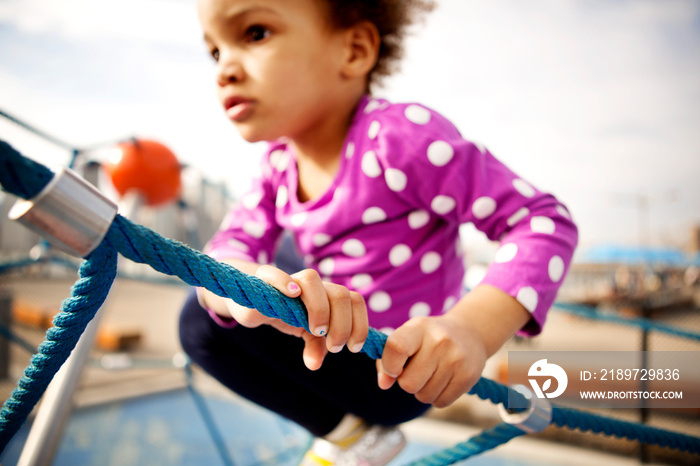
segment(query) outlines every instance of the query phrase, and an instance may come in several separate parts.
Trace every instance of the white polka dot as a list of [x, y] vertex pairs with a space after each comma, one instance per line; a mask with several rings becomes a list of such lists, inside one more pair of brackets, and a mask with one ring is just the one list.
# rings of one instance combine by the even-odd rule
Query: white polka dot
[[529, 184], [525, 181], [521, 179], [514, 179], [512, 183], [515, 189], [521, 194], [526, 197], [530, 198], [535, 195], [535, 189]]
[[279, 172], [283, 172], [288, 168], [289, 160], [289, 155], [285, 153], [283, 153], [276, 162], [275, 167]]
[[427, 124], [430, 120], [431, 116], [430, 112], [426, 109], [417, 105], [409, 105], [404, 112], [406, 118], [410, 121], [416, 124], [423, 125]]
[[563, 260], [560, 256], [554, 255], [550, 260], [548, 266], [548, 273], [551, 280], [556, 283], [561, 279], [564, 273], [565, 265]]
[[283, 156], [284, 155], [284, 151], [280, 149], [279, 149], [270, 153], [269, 160], [270, 164], [274, 167], [276, 167]]
[[277, 192], [276, 203], [275, 202], [276, 207], [280, 208], [284, 207], [287, 203], [289, 199], [288, 190], [286, 186], [283, 185], [279, 187]]
[[535, 216], [531, 218], [530, 225], [532, 231], [536, 233], [553, 234], [555, 230], [555, 224], [553, 220], [548, 217], [539, 216]]
[[379, 331], [387, 335], [391, 335], [395, 330], [395, 328], [391, 327], [382, 327]]
[[440, 267], [442, 260], [440, 255], [436, 252], [431, 251], [423, 255], [420, 262], [420, 267], [423, 273], [429, 274], [435, 271]]
[[373, 121], [370, 125], [367, 134], [370, 140], [372, 140], [376, 138], [381, 128], [381, 124], [377, 121]]
[[368, 303], [370, 309], [375, 312], [384, 312], [388, 310], [391, 306], [392, 302], [391, 297], [385, 292], [381, 291], [377, 291], [370, 296]]
[[242, 200], [242, 204], [246, 209], [251, 210], [257, 208], [262, 199], [263, 195], [261, 192], [252, 192], [245, 195]]
[[427, 211], [423, 210], [417, 210], [410, 213], [408, 217], [408, 221], [410, 228], [414, 229], [418, 229], [426, 225], [429, 221], [430, 215]]
[[477, 198], [472, 206], [472, 211], [474, 216], [478, 219], [483, 219], [488, 217], [494, 213], [496, 209], [496, 201], [490, 197], [484, 196], [484, 197]]
[[341, 248], [344, 254], [353, 257], [361, 257], [365, 255], [366, 251], [364, 244], [360, 240], [354, 239], [347, 239], [343, 244]]
[[323, 233], [316, 233], [312, 238], [312, 242], [315, 246], [320, 247], [324, 246], [329, 243], [332, 239], [330, 235]]
[[388, 186], [391, 190], [395, 192], [399, 192], [406, 188], [407, 180], [407, 176], [400, 170], [392, 168], [388, 168], [385, 172], [385, 179]]
[[291, 222], [293, 226], [298, 227], [302, 226], [306, 221], [308, 217], [308, 213], [304, 212], [300, 212], [291, 216], [290, 221]]
[[347, 159], [352, 158], [352, 155], [353, 157], [355, 151], [355, 147], [354, 143], [350, 142], [349, 142], [346, 149], [346, 153], [345, 155]]
[[249, 251], [249, 246], [235, 239], [232, 238], [227, 240], [227, 245], [232, 247], [240, 251], [247, 252]]
[[412, 252], [408, 246], [404, 244], [398, 244], [390, 250], [389, 256], [389, 260], [392, 265], [396, 267], [400, 266], [410, 259]]
[[333, 274], [335, 267], [335, 263], [334, 258], [330, 257], [324, 259], [319, 262], [319, 270], [321, 274], [329, 276]]
[[523, 219], [527, 217], [530, 213], [529, 209], [525, 207], [522, 207], [517, 211], [510, 217], [509, 217], [507, 221], [507, 225], [511, 227], [515, 225]]
[[263, 250], [264, 251], [260, 251], [258, 255], [258, 263], [262, 265], [268, 264], [269, 262], [269, 256], [267, 252]]
[[516, 298], [530, 313], [534, 312], [537, 306], [538, 302], [538, 296], [536, 291], [531, 287], [526, 286], [520, 289], [517, 294]]
[[438, 195], [432, 200], [431, 205], [431, 209], [436, 213], [442, 215], [446, 214], [453, 210], [456, 206], [456, 200], [449, 196], [442, 195]]
[[378, 100], [373, 99], [369, 101], [364, 110], [365, 113], [368, 114], [380, 107], [380, 104]]
[[518, 246], [514, 243], [508, 243], [501, 246], [496, 253], [494, 258], [495, 262], [500, 263], [504, 263], [509, 262], [514, 259], [517, 254], [518, 250]]
[[436, 166], [440, 167], [445, 165], [450, 162], [454, 155], [454, 150], [450, 144], [444, 141], [439, 140], [430, 144], [427, 151], [427, 155], [431, 163]]
[[387, 218], [385, 211], [378, 207], [370, 207], [363, 212], [362, 219], [363, 224], [370, 224], [379, 222], [383, 221]]
[[346, 190], [342, 187], [336, 187], [333, 194], [333, 200], [337, 202], [339, 202], [339, 201], [345, 193]]
[[251, 221], [246, 221], [243, 225], [243, 230], [249, 235], [255, 238], [259, 239], [263, 237], [265, 233], [266, 229], [265, 225], [257, 222]]
[[381, 168], [373, 151], [367, 151], [363, 156], [361, 164], [362, 171], [370, 178], [375, 178], [382, 174]]
[[561, 215], [568, 219], [571, 219], [571, 216], [567, 209], [562, 205], [557, 205], [556, 208], [557, 212]]
[[422, 317], [429, 316], [431, 311], [430, 307], [427, 303], [423, 302], [419, 302], [410, 307], [409, 314], [409, 318]]
[[449, 296], [445, 301], [443, 305], [443, 311], [447, 312], [447, 311], [451, 310], [454, 305], [456, 304], [457, 300], [458, 299], [453, 296]]
[[372, 284], [372, 279], [371, 275], [367, 274], [355, 274], [351, 279], [350, 284], [353, 289], [358, 290], [366, 287]]

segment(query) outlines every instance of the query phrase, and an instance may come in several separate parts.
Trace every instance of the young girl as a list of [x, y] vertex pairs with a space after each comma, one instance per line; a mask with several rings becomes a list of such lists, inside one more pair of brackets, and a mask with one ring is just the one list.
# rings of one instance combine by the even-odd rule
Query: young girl
[[[216, 63], [217, 92], [226, 114], [247, 141], [270, 141], [260, 175], [208, 245], [208, 253], [266, 281], [289, 297], [300, 297], [307, 307], [312, 335], [200, 289], [188, 302], [181, 316], [181, 342], [192, 359], [230, 389], [304, 426], [319, 439], [305, 457], [304, 464], [385, 464], [401, 450], [405, 440], [394, 426], [423, 414], [430, 406], [446, 407], [474, 385], [486, 362], [514, 333], [538, 334], [569, 265], [578, 235], [567, 211], [553, 196], [540, 192], [495, 159], [487, 150], [462, 138], [456, 128], [439, 114], [419, 104], [394, 104], [370, 96], [370, 90], [400, 54], [400, 39], [416, 14], [430, 7], [424, 1], [278, 0], [199, 0], [198, 8], [206, 42]], [[459, 241], [459, 224], [469, 222], [502, 245], [482, 282], [466, 295], [462, 291], [464, 263]], [[290, 234], [306, 268], [291, 275], [269, 264], [284, 231]], [[390, 334], [381, 360], [375, 363], [360, 352], [370, 325]]]

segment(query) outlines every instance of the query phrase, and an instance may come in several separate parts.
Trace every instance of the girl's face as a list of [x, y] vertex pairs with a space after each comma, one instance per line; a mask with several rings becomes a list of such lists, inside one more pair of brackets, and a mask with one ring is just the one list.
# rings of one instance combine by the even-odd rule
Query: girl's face
[[243, 138], [251, 142], [264, 140], [269, 141], [284, 137], [292, 140], [308, 136], [326, 120], [343, 89], [341, 63], [344, 57], [345, 38], [342, 31], [332, 30], [320, 0], [198, 0], [198, 10], [206, 44], [216, 62], [216, 77], [218, 85], [218, 96], [229, 118], [236, 126]]

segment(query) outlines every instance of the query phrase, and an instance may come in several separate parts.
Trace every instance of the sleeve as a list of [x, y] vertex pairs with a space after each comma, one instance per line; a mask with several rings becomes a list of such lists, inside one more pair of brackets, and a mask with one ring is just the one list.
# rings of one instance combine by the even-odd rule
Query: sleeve
[[282, 231], [275, 221], [275, 207], [276, 189], [274, 185], [269, 167], [269, 157], [265, 157], [262, 163], [262, 171], [263, 175], [253, 180], [251, 187], [241, 198], [224, 219], [219, 229], [214, 235], [205, 248], [205, 252], [217, 260], [238, 259], [265, 264], [269, 263], [274, 256], [274, 251]]
[[[381, 131], [379, 144], [385, 146], [384, 153], [390, 154], [384, 162], [412, 187], [400, 193], [410, 204], [415, 204], [448, 222], [471, 223], [491, 240], [500, 241], [500, 247], [482, 282], [498, 288], [517, 299], [532, 315], [530, 322], [521, 330], [521, 334], [534, 335], [540, 332], [571, 262], [578, 239], [578, 232], [567, 209], [553, 196], [538, 190], [499, 161], [486, 149], [462, 138], [458, 131], [443, 117], [420, 106], [413, 105], [413, 114], [423, 114], [421, 119], [411, 118], [398, 122], [383, 122], [382, 127], [389, 128], [408, 124], [413, 126], [412, 131]], [[406, 117], [410, 116], [408, 108], [403, 112]]]

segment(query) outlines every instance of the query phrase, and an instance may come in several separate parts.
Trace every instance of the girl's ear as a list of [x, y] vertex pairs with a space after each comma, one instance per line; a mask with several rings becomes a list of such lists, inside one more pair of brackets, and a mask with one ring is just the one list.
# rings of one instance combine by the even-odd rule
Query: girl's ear
[[353, 26], [346, 31], [346, 58], [343, 64], [342, 73], [344, 77], [353, 78], [367, 76], [374, 67], [377, 61], [380, 43], [380, 37], [377, 29], [375, 25], [368, 21], [362, 21]]

